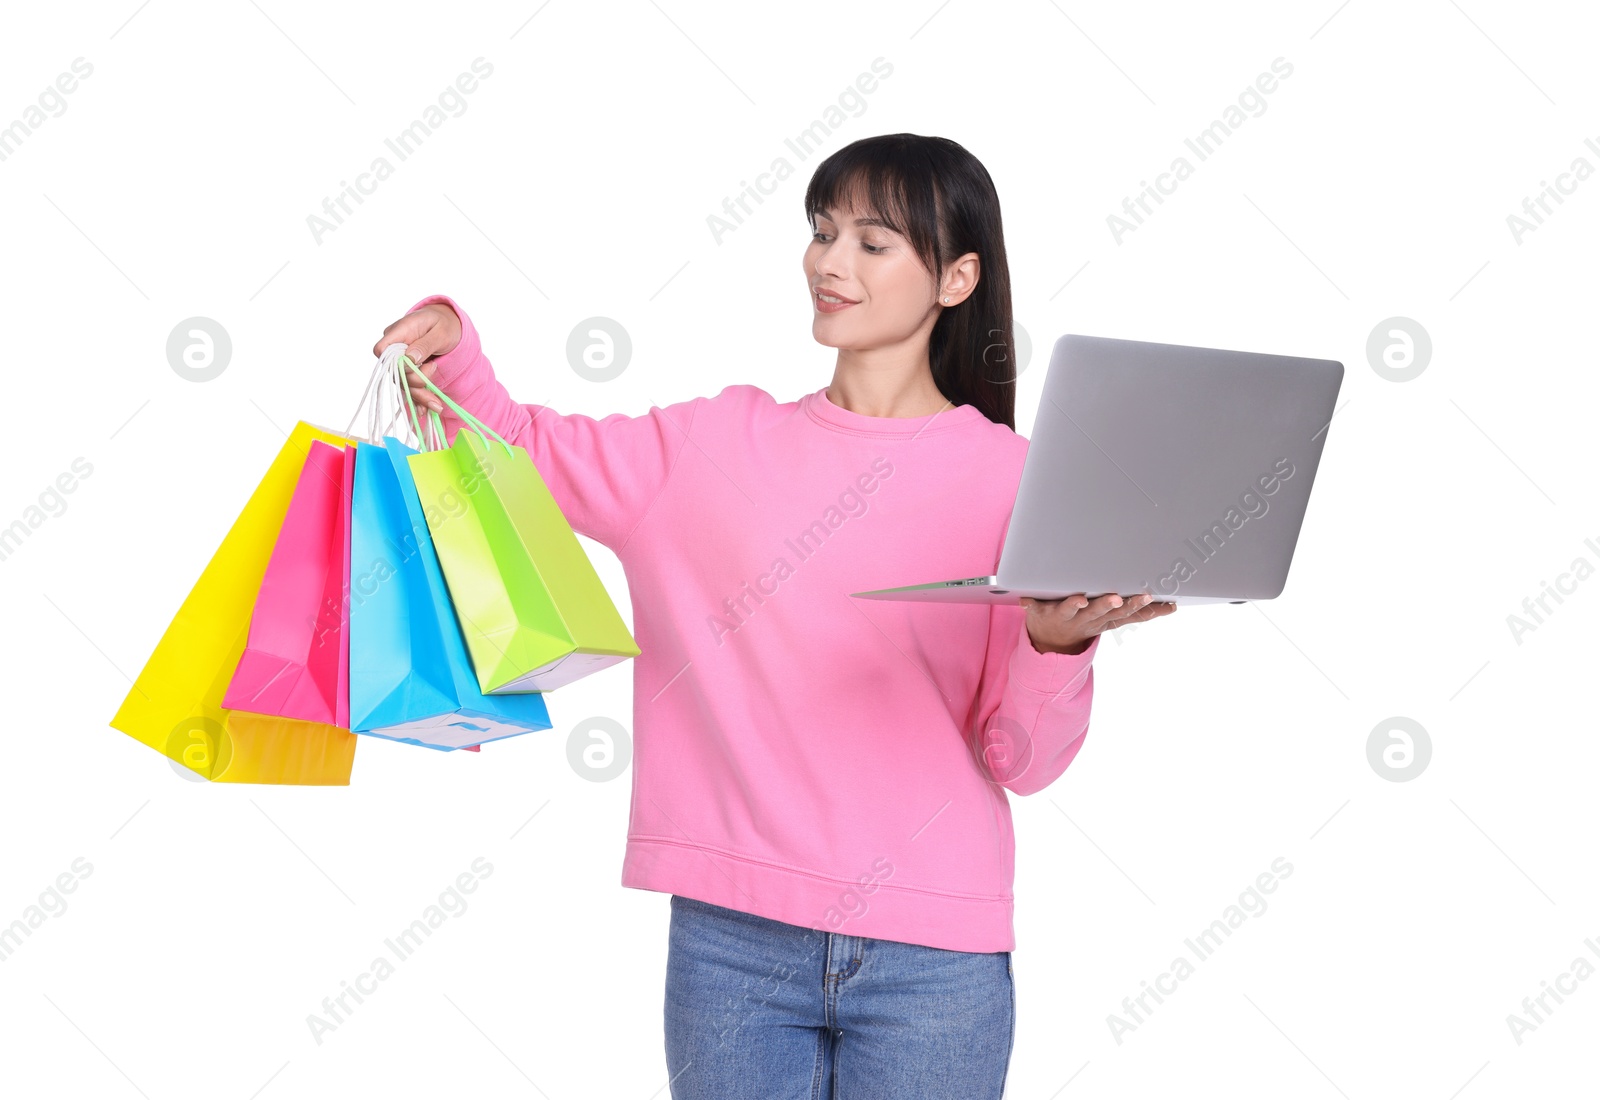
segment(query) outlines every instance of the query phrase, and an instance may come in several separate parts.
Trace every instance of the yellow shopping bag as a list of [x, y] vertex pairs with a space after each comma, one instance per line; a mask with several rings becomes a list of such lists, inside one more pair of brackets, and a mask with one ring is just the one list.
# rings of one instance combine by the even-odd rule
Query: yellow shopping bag
[[340, 446], [355, 439], [301, 421], [296, 426], [158, 643], [110, 725], [159, 751], [213, 782], [325, 785], [348, 785], [357, 737], [335, 725], [224, 709], [220, 703], [246, 644], [251, 613], [275, 543], [313, 439]]

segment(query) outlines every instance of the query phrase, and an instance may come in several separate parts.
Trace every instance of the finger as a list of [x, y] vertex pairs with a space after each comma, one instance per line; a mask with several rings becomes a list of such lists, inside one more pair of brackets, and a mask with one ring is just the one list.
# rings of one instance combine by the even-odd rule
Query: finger
[[397, 342], [407, 344], [406, 354], [415, 364], [422, 364], [439, 352], [444, 343], [451, 335], [449, 328], [442, 320], [439, 307], [434, 303], [407, 314], [389, 325], [385, 330], [383, 336], [374, 346], [374, 356], [380, 356], [385, 347]]
[[1165, 603], [1158, 603], [1154, 596], [1145, 595], [1129, 601], [1114, 615], [1118, 626], [1129, 622], [1145, 622], [1163, 613], [1162, 608], [1170, 608], [1171, 604]]
[[1037, 620], [1052, 622], [1065, 622], [1073, 619], [1089, 602], [1083, 595], [1079, 594], [1055, 599], [1042, 599], [1030, 597], [1022, 597], [1022, 601], [1029, 614]]
[[425, 333], [435, 324], [435, 319], [426, 309], [407, 314], [393, 322], [384, 329], [382, 336], [373, 346], [373, 357], [381, 356], [383, 349], [394, 343], [404, 343], [410, 346], [416, 341], [423, 339]]
[[414, 402], [420, 405], [437, 410], [442, 410], [444, 406], [435, 393], [418, 377], [418, 373], [431, 379], [434, 369], [432, 364], [427, 364], [415, 371], [408, 372], [408, 385]]
[[1114, 592], [1088, 600], [1087, 605], [1077, 612], [1075, 619], [1093, 624], [1114, 621], [1127, 602]]
[[1175, 603], [1164, 601], [1157, 601], [1152, 598], [1148, 602], [1129, 614], [1109, 623], [1105, 629], [1112, 629], [1125, 625], [1142, 622], [1173, 613], [1178, 608]]
[[1153, 596], [1146, 594], [1136, 594], [1123, 600], [1120, 606], [1112, 609], [1105, 618], [1112, 623], [1119, 623], [1132, 620], [1146, 612], [1153, 603]]
[[406, 355], [416, 365], [430, 365], [433, 357], [442, 343], [443, 337], [437, 326], [419, 335], [413, 340], [407, 342]]
[[438, 370], [438, 366], [436, 361], [418, 364], [414, 361], [411, 367], [407, 368], [406, 375], [409, 384], [420, 386], [424, 389], [428, 387], [416, 376], [420, 375], [430, 380], [434, 380]]

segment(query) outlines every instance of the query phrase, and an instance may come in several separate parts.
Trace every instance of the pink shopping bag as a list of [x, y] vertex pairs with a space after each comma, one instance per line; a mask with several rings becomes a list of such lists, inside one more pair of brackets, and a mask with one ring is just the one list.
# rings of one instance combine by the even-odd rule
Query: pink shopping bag
[[253, 606], [246, 644], [221, 703], [226, 708], [348, 727], [348, 651], [346, 594], [349, 584], [349, 518], [356, 449], [313, 440]]

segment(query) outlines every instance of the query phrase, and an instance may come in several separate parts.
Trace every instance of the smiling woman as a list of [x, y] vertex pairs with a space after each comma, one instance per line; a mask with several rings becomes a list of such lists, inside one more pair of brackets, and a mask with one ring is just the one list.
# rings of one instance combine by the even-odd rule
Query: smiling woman
[[812, 293], [814, 339], [840, 350], [830, 394], [853, 410], [881, 416], [925, 415], [950, 406], [973, 405], [988, 419], [1014, 429], [1014, 380], [1000, 364], [1015, 362], [1010, 280], [998, 199], [988, 171], [959, 145], [946, 139], [899, 134], [853, 143], [823, 161], [809, 184], [804, 202], [813, 233], [801, 262]]
[[[629, 582], [639, 654], [634, 660], [633, 784], [621, 885], [672, 895], [663, 1022], [673, 1100], [762, 1100], [775, 1095], [914, 1096], [921, 1100], [999, 1100], [1014, 1037], [1014, 836], [1008, 797], [1039, 793], [1067, 770], [1087, 738], [1100, 633], [1156, 614], [1116, 598], [938, 608], [863, 605], [850, 594], [895, 575], [976, 576], [995, 572], [1029, 442], [1015, 433], [1012, 305], [998, 194], [984, 165], [953, 140], [900, 132], [849, 143], [819, 163], [803, 198], [809, 239], [796, 230], [813, 339], [837, 352], [831, 380], [789, 400], [744, 383], [631, 415], [591, 416], [515, 401], [494, 372], [475, 324], [451, 297], [431, 294], [387, 328], [373, 350], [404, 342], [438, 390], [529, 456], [573, 530], [614, 550]], [[450, 440], [463, 423], [452, 407], [439, 413]], [[443, 405], [418, 378], [412, 391], [422, 404]]]

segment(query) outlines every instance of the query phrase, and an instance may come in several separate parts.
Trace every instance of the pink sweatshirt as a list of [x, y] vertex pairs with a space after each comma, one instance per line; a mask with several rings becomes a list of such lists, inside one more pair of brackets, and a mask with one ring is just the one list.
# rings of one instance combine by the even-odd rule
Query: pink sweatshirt
[[[834, 406], [823, 388], [786, 403], [751, 385], [730, 385], [716, 395], [599, 419], [513, 401], [497, 379], [464, 310], [446, 295], [416, 303], [445, 302], [462, 318], [459, 347], [437, 359], [436, 384], [468, 411], [528, 453], [574, 530], [612, 549], [626, 573], [640, 655], [634, 659], [632, 799], [621, 885], [676, 894], [809, 928], [966, 951], [1013, 950], [1014, 833], [1007, 795], [1037, 793], [1061, 775], [1081, 749], [1089, 722], [1097, 637], [1082, 654], [1041, 653], [1032, 646], [1021, 605], [948, 605], [851, 599], [850, 592], [995, 572], [1028, 441], [967, 404], [919, 418], [873, 418]], [[452, 441], [461, 421], [443, 413]]]

